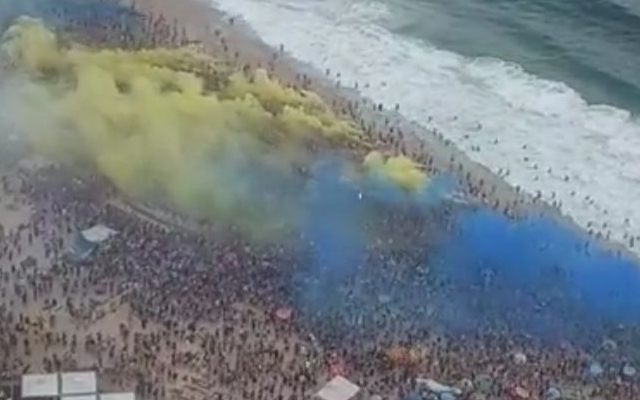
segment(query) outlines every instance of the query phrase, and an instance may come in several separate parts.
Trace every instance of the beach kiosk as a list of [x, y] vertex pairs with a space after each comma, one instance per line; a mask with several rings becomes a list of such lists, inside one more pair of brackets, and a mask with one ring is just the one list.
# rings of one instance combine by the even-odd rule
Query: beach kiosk
[[23, 375], [21, 381], [21, 394], [23, 399], [31, 399], [48, 400], [59, 399], [59, 393], [60, 385], [57, 373], [52, 374], [31, 374]]
[[131, 392], [100, 393], [97, 383], [97, 376], [95, 371], [75, 371], [73, 372], [67, 372], [47, 374], [32, 374], [22, 375], [19, 389], [21, 393], [12, 399], [15, 400], [27, 399], [39, 400], [135, 400], [135, 394]]
[[84, 372], [70, 372], [61, 374], [61, 393], [64, 400], [65, 397], [72, 396], [76, 400], [90, 400], [87, 396], [92, 397], [91, 400], [96, 400], [97, 384], [96, 373], [93, 371], [88, 371]]
[[97, 400], [97, 394], [89, 394], [91, 395], [87, 395], [67, 396], [63, 396], [59, 399], [64, 400]]
[[342, 376], [338, 375], [326, 384], [316, 393], [315, 398], [319, 400], [350, 400], [355, 399], [360, 391], [360, 387]]

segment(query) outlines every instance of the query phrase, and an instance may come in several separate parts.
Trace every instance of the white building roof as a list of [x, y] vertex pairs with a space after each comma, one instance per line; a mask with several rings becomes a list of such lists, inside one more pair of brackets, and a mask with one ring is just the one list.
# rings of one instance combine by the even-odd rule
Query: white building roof
[[125, 392], [121, 393], [108, 393], [100, 394], [99, 396], [99, 400], [135, 400], [135, 394], [132, 392]]
[[59, 393], [59, 388], [58, 375], [54, 373], [55, 374], [31, 374], [22, 376], [21, 390], [23, 398], [53, 397], [57, 397]]
[[360, 387], [343, 377], [338, 375], [326, 384], [316, 395], [317, 398], [324, 400], [348, 400], [352, 398], [360, 391]]
[[96, 376], [95, 372], [91, 371], [89, 372], [84, 372], [62, 373], [61, 376], [61, 380], [62, 384], [61, 391], [63, 395], [93, 394], [95, 394], [97, 390]]

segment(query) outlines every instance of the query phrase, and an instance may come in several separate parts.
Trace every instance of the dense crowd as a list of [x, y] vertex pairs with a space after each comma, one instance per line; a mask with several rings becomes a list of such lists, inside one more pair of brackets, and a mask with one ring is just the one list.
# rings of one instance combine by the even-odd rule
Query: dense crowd
[[[199, 356], [208, 366], [208, 374], [202, 380], [221, 389], [215, 392], [223, 398], [303, 398], [331, 373], [343, 373], [363, 387], [366, 393], [399, 400], [420, 389], [420, 377], [430, 377], [462, 389], [459, 398], [545, 398], [575, 386], [590, 391], [582, 398], [635, 399], [640, 391], [631, 360], [622, 357], [616, 344], [609, 340], [594, 356], [568, 343], [556, 348], [537, 343], [532, 338], [485, 333], [463, 339], [431, 331], [408, 318], [394, 318], [392, 304], [367, 311], [378, 316], [373, 334], [342, 334], [343, 321], [325, 313], [322, 319], [315, 319], [294, 308], [292, 318], [278, 321], [273, 312], [292, 301], [292, 278], [301, 267], [300, 255], [291, 247], [272, 244], [257, 245], [232, 236], [183, 229], [164, 220], [160, 212], [126, 209], [105, 182], [95, 177], [74, 178], [54, 166], [34, 173], [24, 171], [16, 178], [5, 177], [2, 204], [14, 197], [33, 210], [29, 221], [5, 233], [2, 244], [3, 346], [3, 371], [12, 370], [9, 361], [27, 359], [34, 353], [32, 342], [61, 347], [72, 353], [65, 356], [45, 351], [43, 365], [49, 370], [83, 363], [73, 358], [80, 347], [97, 356], [96, 367], [105, 371], [120, 371], [113, 380], [122, 380], [122, 371], [128, 371], [140, 394], [149, 398], [171, 398], [168, 387], [179, 386], [182, 365]], [[111, 336], [106, 333], [87, 333], [90, 315], [81, 304], [98, 292], [118, 298], [119, 305], [127, 304], [137, 324], [130, 320]], [[119, 232], [86, 262], [73, 262], [65, 256], [78, 228], [101, 223]], [[75, 321], [73, 330], [41, 315], [36, 337], [24, 334], [31, 303], [51, 307], [58, 304]], [[192, 344], [196, 347], [180, 351], [182, 342]], [[384, 276], [388, 280], [405, 278], [400, 274]], [[42, 243], [42, 257], [37, 256], [38, 241]], [[399, 260], [395, 267], [401, 269], [407, 260]], [[378, 265], [389, 265], [389, 259], [382, 259]], [[29, 255], [39, 261], [25, 263]], [[393, 257], [382, 252], [375, 257]]]
[[[0, 286], [2, 301], [0, 317], [0, 371], [10, 373], [85, 367], [87, 360], [111, 377], [115, 385], [132, 385], [143, 399], [178, 399], [180, 387], [199, 386], [221, 399], [303, 399], [334, 373], [343, 374], [361, 386], [367, 396], [402, 400], [424, 391], [424, 376], [458, 388], [446, 395], [461, 399], [558, 399], [562, 397], [627, 400], [640, 398], [640, 386], [629, 348], [607, 339], [599, 349], [588, 352], [573, 344], [548, 345], [529, 337], [485, 331], [464, 338], [449, 336], [419, 321], [430, 313], [426, 304], [408, 301], [400, 306], [380, 300], [377, 291], [385, 285], [408, 289], [416, 278], [418, 290], [426, 291], [428, 282], [419, 280], [414, 273], [426, 259], [432, 232], [446, 230], [450, 208], [417, 215], [390, 209], [382, 210], [381, 225], [367, 245], [362, 269], [316, 286], [299, 286], [318, 290], [320, 298], [302, 302], [296, 288], [300, 282], [319, 277], [305, 273], [315, 254], [297, 240], [258, 244], [235, 234], [169, 214], [165, 210], [128, 203], [98, 176], [75, 176], [55, 166], [3, 175], [0, 205], [30, 208], [29, 219], [12, 228], [0, 229]], [[186, 44], [186, 33], [177, 23], [160, 16], [141, 17], [135, 9], [128, 9], [139, 25], [123, 22], [123, 14], [113, 13], [111, 18], [89, 13], [81, 17], [60, 7], [50, 10], [76, 28], [84, 28], [92, 41], [126, 43], [133, 47]], [[376, 145], [415, 157], [432, 173], [438, 168], [424, 144], [416, 144], [385, 120], [383, 131], [367, 124], [356, 103], [335, 103], [337, 109], [354, 118]], [[68, 251], [78, 230], [98, 224], [106, 225], [118, 232], [85, 262], [69, 258]], [[128, 307], [127, 317], [111, 331], [92, 328], [97, 319], [90, 298], [117, 299], [111, 313]], [[474, 195], [489, 198], [496, 189], [471, 177], [453, 157], [449, 166]], [[521, 199], [502, 204], [496, 199], [491, 204], [509, 214]], [[187, 372], [197, 365], [207, 372], [197, 379]], [[309, 84], [307, 76], [299, 77], [292, 84]], [[218, 38], [224, 52], [230, 51], [222, 35]], [[290, 310], [282, 317], [275, 311]]]

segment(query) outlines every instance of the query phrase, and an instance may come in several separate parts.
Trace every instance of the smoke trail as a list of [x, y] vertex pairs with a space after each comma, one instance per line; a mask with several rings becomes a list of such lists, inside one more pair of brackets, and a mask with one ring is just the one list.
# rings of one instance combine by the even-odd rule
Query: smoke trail
[[364, 210], [358, 190], [344, 181], [335, 178], [340, 174], [340, 161], [327, 159], [320, 162], [313, 168], [313, 180], [307, 193], [306, 202], [306, 212], [302, 228], [303, 236], [310, 248], [310, 259], [301, 274], [296, 286], [301, 298], [301, 305], [321, 315], [344, 303], [343, 284], [348, 281], [364, 260], [365, 243], [361, 225]]
[[[474, 334], [480, 331], [501, 332], [505, 334], [523, 333], [554, 342], [569, 340], [592, 344], [597, 343], [617, 324], [636, 326], [640, 320], [640, 271], [632, 261], [606, 251], [594, 243], [588, 245], [580, 234], [551, 219], [534, 217], [514, 222], [497, 212], [482, 207], [456, 206], [443, 200], [452, 190], [446, 179], [436, 179], [421, 192], [430, 194], [405, 197], [397, 189], [385, 187], [389, 181], [377, 181], [375, 175], [355, 189], [351, 186], [341, 187], [331, 180], [326, 189], [314, 191], [315, 217], [305, 231], [315, 244], [305, 265], [300, 270], [294, 284], [304, 315], [314, 320], [321, 319], [329, 335], [365, 336], [374, 334], [379, 327], [405, 326], [397, 335], [436, 330], [456, 334]], [[351, 211], [337, 215], [337, 221], [325, 217], [321, 205], [340, 204], [340, 209]], [[412, 236], [416, 238], [405, 246], [387, 241]], [[407, 226], [407, 232], [385, 222], [395, 221]], [[342, 230], [346, 220], [350, 230]], [[451, 208], [447, 216], [443, 207]], [[384, 221], [379, 230], [374, 227]]]
[[584, 239], [575, 232], [550, 219], [532, 218], [516, 222], [510, 221], [500, 214], [487, 210], [475, 210], [459, 213], [457, 227], [447, 244], [439, 250], [433, 272], [441, 282], [445, 282], [449, 290], [438, 302], [438, 307], [457, 310], [443, 317], [442, 323], [465, 330], [475, 330], [479, 327], [497, 327], [553, 339], [582, 338], [601, 334], [609, 324], [634, 323], [640, 322], [640, 272], [633, 262], [609, 253], [593, 244], [587, 246]]
[[[22, 17], [4, 33], [2, 49], [4, 57], [14, 71], [13, 84], [4, 86], [4, 96], [13, 100], [18, 110], [14, 122], [30, 139], [38, 151], [60, 160], [88, 165], [100, 171], [122, 190], [133, 195], [167, 199], [182, 210], [200, 217], [207, 217], [263, 235], [279, 228], [295, 226], [305, 207], [300, 192], [302, 177], [297, 171], [310, 166], [312, 157], [308, 149], [309, 142], [332, 144], [362, 141], [360, 133], [349, 121], [338, 119], [315, 93], [283, 87], [260, 70], [248, 75], [231, 71], [216, 60], [189, 49], [162, 49], [137, 51], [107, 50], [95, 51], [76, 44], [63, 44], [40, 20]], [[385, 161], [379, 156], [379, 163], [368, 170], [396, 183], [414, 190], [426, 180], [417, 166], [406, 161]]]
[[[292, 283], [295, 301], [304, 317], [313, 322], [323, 321], [318, 327], [322, 330], [330, 326], [328, 334], [354, 336], [375, 334], [375, 329], [390, 307], [403, 312], [404, 317], [421, 316], [427, 289], [425, 281], [397, 275], [418, 273], [425, 260], [425, 256], [439, 239], [446, 219], [439, 209], [451, 187], [437, 179], [415, 192], [386, 177], [383, 168], [354, 182], [347, 177], [335, 180], [336, 173], [346, 168], [344, 158], [336, 157], [318, 161], [312, 169], [313, 179], [306, 194], [306, 215], [302, 226], [303, 242], [300, 248], [306, 248], [306, 258], [296, 272]], [[415, 324], [429, 323], [424, 318]]]
[[[91, 165], [103, 173], [124, 191], [137, 195], [162, 195], [184, 210], [213, 217], [232, 223], [263, 228], [279, 219], [285, 220], [288, 186], [295, 187], [294, 165], [307, 163], [309, 156], [304, 146], [307, 139], [347, 140], [358, 133], [347, 123], [336, 119], [317, 97], [281, 87], [261, 72], [249, 78], [222, 70], [214, 60], [188, 50], [118, 51], [91, 51], [80, 46], [62, 47], [55, 35], [38, 20], [22, 18], [4, 34], [3, 51], [11, 66], [23, 74], [14, 76], [12, 84], [3, 86], [4, 97], [14, 99], [20, 111], [14, 119], [15, 124], [28, 135], [37, 150], [61, 160]], [[205, 91], [203, 78], [187, 71], [203, 65], [230, 82], [218, 93]], [[268, 198], [282, 193], [280, 211], [272, 216], [274, 201]]]
[[364, 167], [372, 173], [379, 176], [385, 180], [396, 182], [398, 186], [411, 191], [418, 191], [424, 188], [427, 178], [423, 171], [420, 170], [415, 162], [404, 156], [396, 156], [385, 159], [380, 152], [374, 151], [366, 156], [363, 163]]

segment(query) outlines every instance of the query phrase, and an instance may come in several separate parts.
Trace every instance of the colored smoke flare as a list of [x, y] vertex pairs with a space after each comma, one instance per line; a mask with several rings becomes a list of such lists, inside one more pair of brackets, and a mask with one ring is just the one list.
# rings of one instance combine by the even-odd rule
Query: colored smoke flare
[[215, 59], [187, 48], [131, 51], [119, 50], [98, 50], [72, 43], [64, 43], [38, 19], [22, 17], [4, 33], [2, 48], [4, 58], [14, 72], [10, 81], [3, 86], [4, 96], [13, 98], [14, 124], [20, 132], [26, 133], [37, 150], [62, 161], [94, 166], [124, 192], [138, 196], [161, 195], [182, 210], [257, 231], [267, 231], [276, 226], [281, 226], [299, 213], [297, 193], [303, 183], [295, 167], [310, 164], [311, 156], [304, 144], [309, 141], [323, 141], [339, 144], [349, 140], [361, 141], [360, 132], [352, 123], [337, 118], [319, 97], [313, 93], [284, 87], [260, 69], [248, 75], [229, 70]]
[[[261, 70], [247, 74], [231, 71], [217, 60], [188, 48], [129, 51], [121, 50], [99, 50], [73, 43], [64, 43], [38, 19], [21, 17], [3, 35], [2, 54], [14, 72], [12, 82], [3, 86], [4, 96], [13, 98], [14, 124], [18, 130], [26, 133], [37, 150], [62, 161], [94, 166], [124, 192], [138, 196], [161, 196], [182, 210], [200, 217], [209, 217], [256, 232], [270, 232], [275, 228], [293, 224], [302, 212], [300, 193], [305, 183], [296, 170], [313, 162], [305, 143], [316, 141], [339, 144], [349, 141], [362, 141], [360, 131], [350, 122], [338, 118], [315, 93], [284, 87]], [[394, 163], [390, 160], [373, 167], [365, 166], [402, 187], [410, 186], [414, 190], [424, 181], [407, 162]]]

